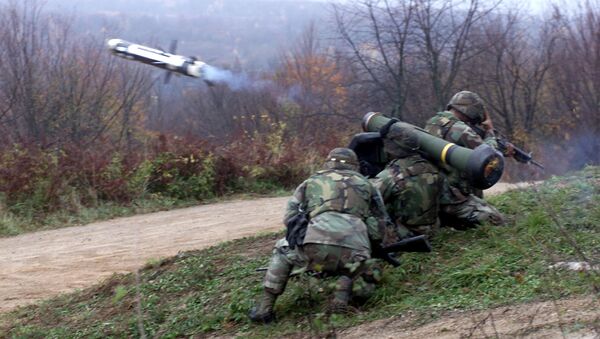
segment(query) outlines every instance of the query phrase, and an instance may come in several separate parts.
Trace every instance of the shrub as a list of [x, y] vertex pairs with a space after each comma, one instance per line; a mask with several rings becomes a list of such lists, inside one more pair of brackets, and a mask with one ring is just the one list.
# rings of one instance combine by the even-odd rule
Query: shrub
[[167, 143], [167, 138], [164, 136], [160, 139], [161, 145], [158, 149], [162, 151], [151, 162], [151, 167], [150, 174], [148, 178], [148, 189], [150, 192], [163, 194], [180, 199], [187, 199], [191, 198], [200, 200], [215, 197], [215, 169], [214, 160], [209, 150], [209, 146], [202, 142], [196, 142], [176, 137], [172, 138], [170, 143]]
[[234, 134], [227, 144], [214, 145], [198, 138], [163, 135], [158, 136], [145, 147], [122, 147], [117, 143], [102, 139], [87, 147], [69, 144], [47, 149], [32, 145], [16, 145], [0, 150], [0, 191], [5, 208], [19, 216], [36, 217], [59, 210], [76, 211], [83, 207], [95, 207], [101, 201], [127, 204], [146, 193], [151, 193], [180, 200], [202, 200], [233, 193], [266, 193], [274, 190], [294, 188], [319, 166], [328, 150], [339, 145], [340, 137], [332, 133], [329, 140], [322, 140], [317, 144], [309, 144], [300, 136], [290, 134], [284, 123], [270, 123], [260, 132]]

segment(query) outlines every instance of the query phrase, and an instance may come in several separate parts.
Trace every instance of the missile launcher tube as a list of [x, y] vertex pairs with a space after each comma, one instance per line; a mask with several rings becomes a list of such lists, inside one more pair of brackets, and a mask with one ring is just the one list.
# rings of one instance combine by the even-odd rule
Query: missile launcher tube
[[[412, 130], [418, 137], [419, 151], [430, 159], [442, 164], [449, 165], [458, 170], [466, 173], [472, 185], [479, 189], [486, 189], [492, 186], [499, 180], [503, 173], [504, 163], [503, 156], [492, 147], [485, 144], [479, 146], [473, 150], [468, 148], [462, 147], [439, 138], [430, 134], [424, 130], [413, 125], [399, 121], [397, 121], [390, 128], [406, 128]], [[370, 112], [365, 115], [363, 119], [362, 125], [364, 132], [377, 132], [392, 120], [380, 113]]]

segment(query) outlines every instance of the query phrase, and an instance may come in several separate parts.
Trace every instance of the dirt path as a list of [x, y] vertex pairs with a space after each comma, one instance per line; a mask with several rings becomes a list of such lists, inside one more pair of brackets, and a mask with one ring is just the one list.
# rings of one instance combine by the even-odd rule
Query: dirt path
[[[282, 229], [282, 218], [287, 197], [283, 197], [221, 203], [117, 219], [87, 225], [33, 233], [7, 238], [0, 238], [0, 312], [76, 289], [87, 287], [116, 272], [131, 272], [151, 259], [172, 256], [181, 251], [205, 248], [220, 242], [250, 236], [262, 231], [274, 231]], [[497, 184], [485, 194], [492, 194], [519, 187], [515, 185]]]
[[115, 272], [129, 272], [156, 258], [172, 256], [181, 251], [204, 248], [225, 241], [253, 235], [261, 231], [275, 231], [282, 228], [283, 209], [288, 198], [264, 198], [259, 200], [234, 201], [122, 218], [80, 226], [26, 234], [14, 237], [0, 239], [0, 312], [61, 293], [88, 286]]
[[600, 335], [600, 312], [600, 303], [596, 297], [560, 300], [555, 302], [541, 302], [507, 306], [484, 311], [472, 312], [454, 312], [424, 325], [416, 323], [410, 314], [403, 316], [375, 321], [349, 329], [339, 333], [339, 338], [392, 338], [396, 339], [423, 338], [449, 339], [454, 338], [579, 338], [597, 339]]

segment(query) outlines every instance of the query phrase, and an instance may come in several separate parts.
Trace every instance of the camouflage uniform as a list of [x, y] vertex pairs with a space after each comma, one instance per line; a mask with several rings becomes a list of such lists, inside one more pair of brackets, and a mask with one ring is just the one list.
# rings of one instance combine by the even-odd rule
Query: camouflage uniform
[[374, 184], [380, 191], [388, 213], [395, 223], [403, 225], [414, 233], [432, 235], [439, 229], [439, 198], [444, 180], [443, 176], [435, 166], [418, 154], [414, 154], [409, 156], [396, 159], [389, 163], [384, 170], [375, 177]]
[[[499, 211], [482, 199], [483, 195], [481, 191], [471, 186], [464, 174], [448, 166], [443, 167], [448, 180], [446, 185], [444, 185], [441, 198], [441, 219], [443, 223], [457, 228], [472, 227], [487, 222], [498, 225], [503, 223], [503, 218]], [[450, 110], [438, 113], [426, 123], [425, 130], [433, 135], [461, 146], [473, 149], [482, 144], [487, 144], [497, 149], [498, 147], [493, 131], [487, 131], [483, 138], [464, 122], [458, 119]]]
[[392, 122], [381, 128], [380, 134], [383, 139], [384, 151], [389, 159], [394, 159], [376, 177], [373, 181], [375, 185], [381, 193], [388, 213], [396, 224], [407, 228], [407, 232], [412, 231], [412, 233], [433, 235], [439, 227], [438, 213], [439, 209], [439, 197], [444, 177], [440, 173], [437, 167], [424, 158], [418, 153], [419, 145], [418, 135], [410, 129], [403, 128]]
[[[353, 282], [359, 280], [368, 289], [372, 289], [371, 283], [377, 281], [378, 275], [372, 267], [371, 253], [372, 243], [379, 244], [382, 240], [385, 231], [385, 227], [389, 227], [389, 220], [378, 191], [367, 179], [357, 172], [359, 162], [351, 149], [339, 148], [331, 152], [326, 163], [326, 169], [318, 172], [302, 183], [295, 191], [287, 206], [284, 223], [294, 217], [302, 207], [309, 212], [310, 219], [302, 246], [290, 250], [286, 239], [279, 240], [276, 245], [264, 281], [265, 292], [260, 306], [251, 311], [250, 317], [252, 321], [266, 322], [271, 321], [273, 316], [272, 308], [276, 298], [283, 292], [293, 267], [303, 267], [322, 274], [339, 276], [333, 303], [334, 307], [347, 305], [353, 288]], [[362, 291], [357, 291], [355, 286], [354, 293], [360, 295]]]

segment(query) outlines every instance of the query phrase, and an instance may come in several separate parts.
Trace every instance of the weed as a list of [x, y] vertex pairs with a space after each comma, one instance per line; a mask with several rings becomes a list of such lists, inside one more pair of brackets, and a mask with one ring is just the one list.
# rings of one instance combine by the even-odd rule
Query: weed
[[[485, 226], [467, 231], [443, 230], [432, 242], [434, 250], [431, 254], [403, 254], [401, 268], [384, 270], [382, 284], [356, 314], [329, 316], [325, 313], [327, 301], [330, 296], [332, 279], [319, 280], [303, 275], [291, 278], [285, 292], [278, 300], [275, 309], [279, 321], [269, 326], [254, 325], [247, 320], [246, 314], [260, 293], [263, 274], [254, 271], [268, 263], [272, 244], [282, 234], [268, 234], [221, 244], [201, 251], [183, 253], [175, 257], [153, 262], [141, 269], [139, 289], [145, 335], [152, 337], [182, 337], [212, 335], [234, 335], [244, 337], [280, 337], [300, 332], [322, 336], [333, 335], [340, 329], [370, 320], [410, 313], [419, 321], [426, 322], [450, 310], [470, 310], [538, 300], [548, 300], [592, 293], [600, 282], [597, 275], [548, 268], [552, 261], [578, 259], [578, 251], [598, 261], [600, 240], [597, 226], [600, 214], [597, 194], [600, 183], [600, 171], [587, 169], [581, 173], [565, 178], [555, 178], [535, 191], [529, 190], [514, 191], [492, 198], [493, 202], [510, 218], [510, 224], [504, 227]], [[33, 337], [45, 335], [74, 337], [139, 336], [138, 318], [133, 306], [135, 298], [135, 281], [131, 274], [112, 278], [101, 285], [0, 316], [2, 323], [11, 324], [0, 328], [0, 336]], [[539, 202], [541, 198], [550, 202], [579, 248], [575, 252], [570, 241], [566, 241]]]
[[121, 301], [129, 292], [127, 287], [125, 286], [120, 285], [115, 288], [115, 290], [113, 298], [113, 303], [117, 303]]

